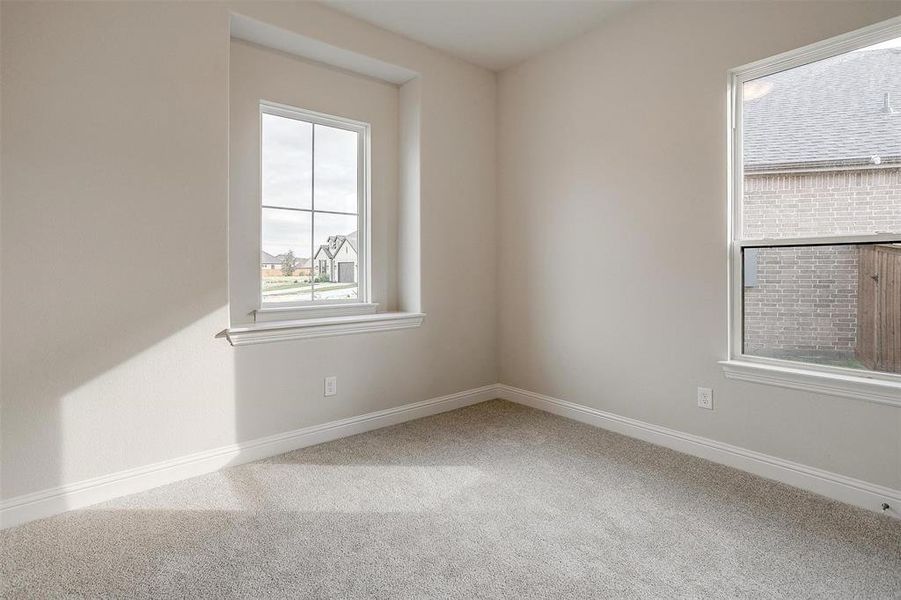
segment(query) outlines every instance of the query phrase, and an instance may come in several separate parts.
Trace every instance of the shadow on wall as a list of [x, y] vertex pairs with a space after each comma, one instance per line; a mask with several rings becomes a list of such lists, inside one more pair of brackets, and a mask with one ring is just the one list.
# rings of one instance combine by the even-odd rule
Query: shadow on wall
[[[234, 420], [235, 442], [245, 442], [314, 425], [365, 414], [425, 399], [422, 391], [448, 385], [433, 379], [435, 370], [426, 325], [415, 329], [297, 340], [229, 348], [234, 354]], [[326, 376], [337, 376], [337, 395], [324, 397], [324, 380]]]
[[[153, 311], [132, 309], [127, 315], [104, 313], [74, 319], [70, 329], [32, 327], [26, 341], [12, 333], [6, 338], [3, 366], [3, 499], [158, 461], [202, 449], [195, 446], [197, 437], [183, 430], [190, 418], [199, 412], [210, 411], [206, 418], [215, 419], [215, 412], [229, 411], [223, 422], [231, 426], [231, 394], [217, 380], [230, 384], [230, 362], [225, 350], [209, 346], [223, 344], [212, 335], [227, 319], [226, 309], [212, 301], [205, 307], [184, 291], [171, 297], [154, 296], [158, 302]], [[122, 302], [141, 302], [141, 298], [122, 294]], [[17, 326], [4, 323], [5, 335]], [[68, 343], [60, 344], [59, 337], [69, 337]], [[160, 440], [172, 440], [167, 449]]]
[[[209, 25], [211, 8], [197, 5], [54, 3], [3, 3], [3, 196], [2, 497], [7, 498], [181, 454], [176, 430], [184, 429], [187, 418], [203, 419], [219, 380], [232, 384], [211, 337], [227, 323], [225, 182], [227, 105], [220, 90], [228, 72], [219, 39], [223, 31]], [[188, 394], [173, 394], [177, 382]]]

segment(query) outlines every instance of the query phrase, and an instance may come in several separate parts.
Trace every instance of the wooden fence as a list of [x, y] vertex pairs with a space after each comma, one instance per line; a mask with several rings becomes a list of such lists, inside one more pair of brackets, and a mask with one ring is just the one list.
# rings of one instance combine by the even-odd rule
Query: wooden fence
[[887, 372], [901, 373], [901, 245], [867, 245], [860, 247], [859, 268], [857, 357], [868, 369]]
[[[261, 277], [280, 277], [284, 276], [283, 270], [279, 267], [272, 269], [261, 269]], [[310, 276], [312, 272], [311, 267], [302, 267], [296, 268], [291, 276]]]

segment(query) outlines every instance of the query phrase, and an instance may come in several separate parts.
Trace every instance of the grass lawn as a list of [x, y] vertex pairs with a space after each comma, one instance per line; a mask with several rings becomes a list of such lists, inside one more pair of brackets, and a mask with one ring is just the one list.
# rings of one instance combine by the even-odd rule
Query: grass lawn
[[825, 359], [819, 362], [819, 364], [823, 364], [831, 366], [836, 366], [857, 369], [866, 369], [867, 367], [857, 359], [852, 357], [853, 358], [831, 360]]
[[769, 354], [763, 353], [759, 355], [785, 360], [789, 360], [811, 364], [841, 367], [855, 369], [864, 369], [868, 368], [855, 357], [851, 356], [812, 356], [801, 352], [797, 353], [786, 352]]
[[[270, 296], [275, 296], [282, 295], [277, 292], [296, 294], [294, 293], [303, 293], [311, 289], [312, 284], [308, 282], [303, 282], [295, 283], [295, 280], [291, 278], [282, 278], [286, 281], [277, 281], [267, 280], [263, 281], [263, 295]], [[323, 282], [314, 284], [319, 291], [347, 289], [356, 287], [357, 283], [340, 283]]]
[[271, 278], [263, 280], [263, 290], [264, 292], [295, 288], [310, 287], [310, 283], [307, 281], [301, 281], [296, 278], [289, 278], [278, 278], [278, 281]]

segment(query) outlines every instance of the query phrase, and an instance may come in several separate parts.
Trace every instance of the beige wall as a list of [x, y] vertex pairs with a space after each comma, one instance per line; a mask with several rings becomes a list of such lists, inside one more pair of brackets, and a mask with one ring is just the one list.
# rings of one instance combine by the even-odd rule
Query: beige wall
[[[228, 444], [496, 382], [494, 269], [495, 75], [310, 3], [264, 2], [2, 3], [2, 274], [2, 496], [6, 498]], [[420, 72], [421, 116], [421, 293], [426, 322], [419, 329], [234, 348], [214, 336], [228, 325], [228, 9]], [[338, 375], [339, 396], [324, 400], [321, 387], [325, 375]], [[35, 278], [34, 264], [58, 265], [62, 255], [67, 265]], [[475, 274], [468, 266], [481, 259], [489, 265]]]
[[[901, 4], [872, 2], [768, 3], [702, 2], [648, 4], [612, 18], [606, 25], [562, 47], [501, 74], [499, 81], [498, 140], [499, 166], [499, 370], [504, 383], [896, 488], [901, 487], [901, 410], [865, 402], [725, 380], [717, 363], [726, 353], [726, 70], [900, 14]], [[713, 386], [716, 411], [696, 409], [696, 386]], [[576, 256], [578, 261], [560, 261], [559, 256]]]
[[[223, 445], [500, 381], [890, 486], [901, 487], [901, 412], [891, 407], [724, 380], [717, 364], [725, 350], [725, 70], [900, 13], [898, 3], [666, 3], [641, 6], [574, 42], [502, 74], [497, 99], [493, 74], [313, 4], [287, 2], [217, 3], [2, 3], [2, 229], [0, 233], [2, 264], [2, 497], [6, 498]], [[414, 223], [421, 222], [421, 269], [414, 271], [399, 257], [398, 295], [429, 314], [421, 329], [234, 348], [213, 336], [228, 325], [228, 9], [421, 73], [421, 79], [401, 90], [400, 146], [421, 149], [421, 163], [400, 167], [401, 203], [421, 192], [421, 205], [405, 206], [398, 217], [399, 244], [419, 247]], [[694, 408], [697, 385], [714, 386], [716, 411]], [[338, 375], [339, 396], [325, 401], [321, 390], [324, 375]], [[55, 265], [64, 253], [68, 266], [35, 278], [33, 264]], [[498, 198], [495, 206], [495, 111], [498, 115]]]

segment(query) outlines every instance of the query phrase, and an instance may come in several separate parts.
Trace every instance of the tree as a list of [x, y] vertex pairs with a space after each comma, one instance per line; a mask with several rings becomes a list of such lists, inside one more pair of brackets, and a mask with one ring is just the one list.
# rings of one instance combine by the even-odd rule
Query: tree
[[293, 250], [289, 250], [286, 254], [283, 255], [281, 267], [282, 272], [284, 276], [289, 277], [293, 276], [296, 266], [296, 260], [294, 255]]

